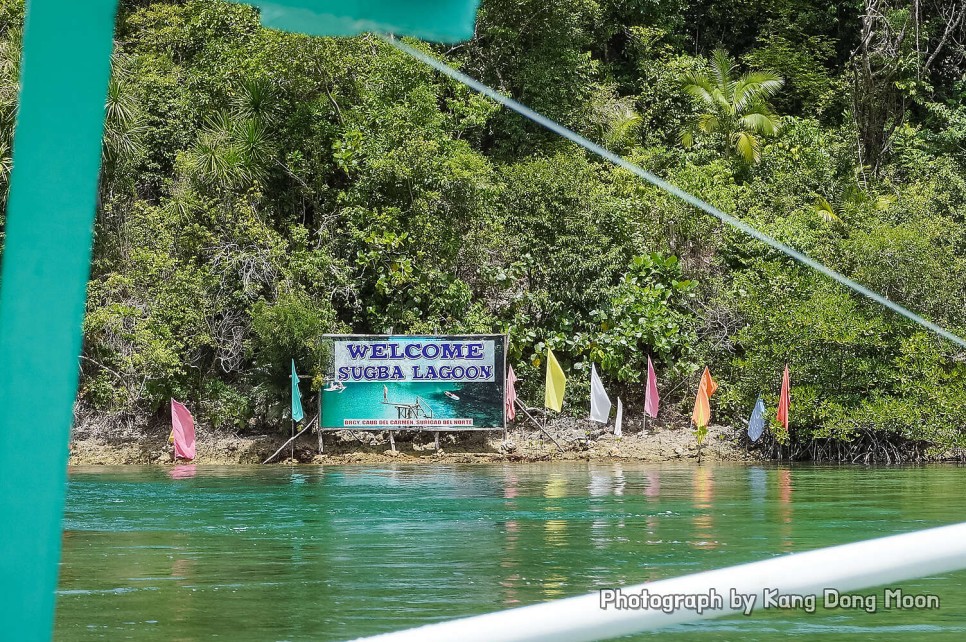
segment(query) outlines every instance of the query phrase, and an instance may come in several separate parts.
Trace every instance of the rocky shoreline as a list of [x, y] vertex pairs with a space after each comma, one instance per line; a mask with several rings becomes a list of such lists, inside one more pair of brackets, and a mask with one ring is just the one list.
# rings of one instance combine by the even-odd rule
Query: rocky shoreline
[[[752, 461], [765, 459], [763, 455], [747, 448], [740, 431], [726, 426], [711, 426], [707, 438], [699, 449], [692, 430], [666, 426], [626, 431], [622, 437], [616, 438], [609, 429], [590, 422], [570, 419], [559, 421], [544, 434], [540, 431], [517, 427], [509, 431], [505, 442], [501, 432], [441, 433], [439, 451], [435, 446], [434, 434], [430, 432], [400, 432], [395, 434], [395, 452], [390, 446], [388, 432], [326, 432], [323, 436], [323, 453], [318, 453], [318, 436], [309, 430], [295, 442], [294, 459], [288, 447], [272, 464], [429, 463], [471, 463], [557, 461], [629, 461], [652, 462], [675, 461]], [[74, 432], [70, 446], [69, 465], [164, 465], [173, 463], [166, 430], [162, 429], [116, 435]], [[229, 433], [211, 433], [199, 428], [195, 463], [212, 465], [261, 464], [288, 440], [284, 435], [240, 435]]]

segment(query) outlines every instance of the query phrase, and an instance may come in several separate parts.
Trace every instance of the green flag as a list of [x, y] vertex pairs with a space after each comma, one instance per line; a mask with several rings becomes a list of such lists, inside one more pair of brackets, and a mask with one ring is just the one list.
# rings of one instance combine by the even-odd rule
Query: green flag
[[292, 398], [291, 402], [292, 406], [292, 417], [293, 421], [301, 421], [304, 416], [298, 384], [299, 380], [295, 367], [294, 358], [292, 361], [291, 382]]

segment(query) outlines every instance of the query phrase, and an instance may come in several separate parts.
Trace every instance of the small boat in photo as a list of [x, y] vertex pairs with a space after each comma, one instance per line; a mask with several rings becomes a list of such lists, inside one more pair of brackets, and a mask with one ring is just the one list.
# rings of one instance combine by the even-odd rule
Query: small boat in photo
[[458, 400], [461, 398], [458, 396], [454, 393], [450, 391], [444, 391], [444, 395], [454, 400]]
[[345, 390], [345, 385], [340, 381], [336, 381], [329, 384], [331, 385], [324, 390], [330, 392], [341, 392]]

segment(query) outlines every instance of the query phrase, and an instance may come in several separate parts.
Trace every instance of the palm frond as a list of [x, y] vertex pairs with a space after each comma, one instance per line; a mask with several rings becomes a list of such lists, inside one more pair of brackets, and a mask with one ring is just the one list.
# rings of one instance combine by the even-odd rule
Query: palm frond
[[680, 137], [682, 145], [687, 148], [694, 146], [696, 131], [693, 126], [684, 129], [681, 133]]
[[703, 133], [708, 134], [714, 133], [720, 129], [720, 119], [716, 116], [712, 114], [701, 114], [697, 120], [697, 129]]
[[833, 207], [828, 200], [821, 196], [817, 196], [814, 206], [815, 212], [827, 223], [839, 225], [844, 225], [843, 221], [836, 213]]
[[221, 137], [226, 137], [230, 136], [234, 128], [234, 123], [231, 114], [223, 110], [219, 110], [207, 116], [205, 120], [205, 128], [208, 132]]
[[259, 120], [267, 126], [273, 126], [276, 112], [275, 95], [275, 88], [271, 81], [263, 76], [244, 80], [238, 93], [233, 101], [235, 110], [238, 114], [244, 118]]
[[109, 174], [120, 158], [131, 158], [139, 155], [145, 151], [140, 139], [147, 130], [142, 111], [134, 94], [130, 87], [128, 77], [122, 70], [121, 63], [115, 60], [115, 67], [109, 80], [105, 111], [102, 157]]
[[273, 147], [264, 124], [255, 119], [247, 119], [235, 128], [233, 139], [237, 148], [241, 154], [241, 161], [247, 175], [262, 177], [264, 169], [267, 165], [273, 152]]
[[138, 117], [138, 106], [126, 83], [118, 77], [112, 77], [108, 86], [107, 99], [105, 105], [105, 121], [113, 124], [119, 129], [125, 129], [133, 125]]
[[642, 117], [628, 105], [621, 103], [617, 103], [609, 110], [604, 138], [607, 147], [612, 148], [624, 144], [636, 135], [643, 121]]
[[736, 81], [733, 101], [737, 112], [741, 112], [752, 104], [763, 101], [775, 95], [784, 84], [784, 79], [769, 72], [748, 72]]
[[712, 73], [717, 87], [723, 94], [728, 95], [732, 94], [734, 85], [733, 74], [736, 68], [735, 64], [723, 49], [717, 49], [713, 52], [712, 59]]
[[238, 154], [223, 138], [213, 132], [200, 132], [188, 159], [188, 165], [193, 179], [202, 184], [211, 185], [228, 186], [233, 182]]
[[732, 136], [732, 143], [735, 149], [744, 161], [750, 164], [757, 162], [760, 158], [760, 144], [758, 139], [754, 134], [745, 131], [735, 132]]
[[713, 51], [709, 74], [690, 72], [685, 77], [683, 89], [706, 108], [688, 129], [681, 133], [682, 144], [690, 147], [698, 134], [721, 133], [728, 144], [748, 163], [759, 161], [761, 144], [758, 136], [774, 135], [781, 128], [781, 118], [771, 111], [765, 100], [777, 93], [785, 82], [782, 78], [771, 72], [748, 72], [736, 78], [737, 65], [723, 49]]
[[685, 77], [683, 87], [686, 93], [687, 93], [700, 102], [712, 107], [716, 105], [718, 101], [715, 95], [716, 88], [708, 77], [701, 74], [690, 72]]
[[745, 129], [752, 132], [768, 136], [775, 135], [780, 128], [781, 124], [780, 118], [766, 111], [756, 111], [743, 115], [740, 119], [741, 126]]
[[5, 186], [8, 182], [10, 173], [12, 169], [11, 151], [7, 143], [0, 141], [0, 185]]

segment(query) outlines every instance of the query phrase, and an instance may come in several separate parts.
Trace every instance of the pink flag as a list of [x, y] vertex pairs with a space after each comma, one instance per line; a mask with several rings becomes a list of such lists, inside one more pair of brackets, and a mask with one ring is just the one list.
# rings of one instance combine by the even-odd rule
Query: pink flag
[[171, 402], [172, 432], [175, 457], [191, 460], [195, 459], [195, 430], [192, 416], [186, 407], [172, 398]]
[[645, 410], [646, 414], [653, 418], [657, 418], [659, 406], [659, 396], [656, 383], [656, 378], [652, 362], [650, 357], [648, 358], [647, 376], [645, 398]]
[[517, 379], [512, 369], [512, 366], [508, 366], [508, 369], [506, 381], [506, 402], [505, 400], [506, 417], [507, 421], [513, 421], [516, 415], [515, 408], [515, 402], [517, 398], [515, 390], [515, 384]]

